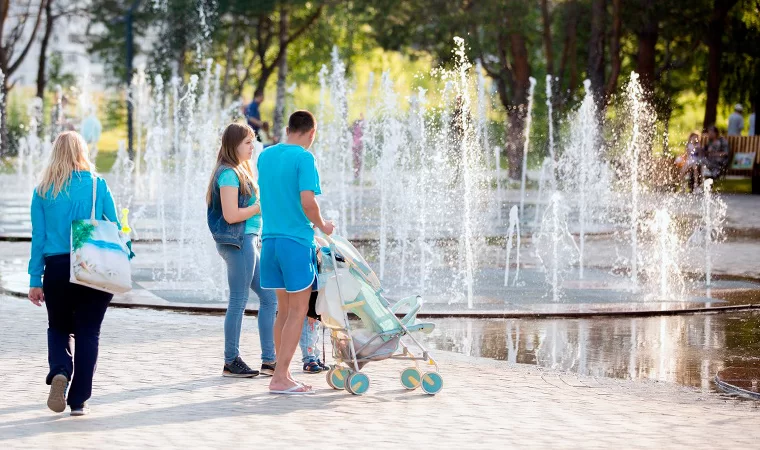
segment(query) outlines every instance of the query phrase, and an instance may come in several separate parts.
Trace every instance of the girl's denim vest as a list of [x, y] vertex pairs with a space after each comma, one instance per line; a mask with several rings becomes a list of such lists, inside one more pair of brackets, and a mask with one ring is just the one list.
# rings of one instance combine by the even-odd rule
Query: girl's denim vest
[[[207, 224], [216, 243], [232, 245], [241, 248], [243, 244], [245, 232], [245, 220], [234, 224], [230, 224], [224, 219], [221, 202], [220, 189], [218, 183], [219, 176], [225, 169], [231, 169], [231, 167], [222, 165], [214, 172], [211, 202], [207, 209]], [[248, 206], [251, 196], [244, 194], [239, 187], [238, 196], [238, 207], [243, 208]]]

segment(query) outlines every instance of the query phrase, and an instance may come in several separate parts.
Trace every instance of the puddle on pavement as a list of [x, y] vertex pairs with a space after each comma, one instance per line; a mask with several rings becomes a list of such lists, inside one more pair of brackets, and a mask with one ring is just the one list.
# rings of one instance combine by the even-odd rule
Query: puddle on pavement
[[706, 390], [717, 390], [713, 379], [717, 372], [730, 367], [757, 368], [760, 364], [760, 312], [712, 314], [632, 318], [549, 319], [545, 320], [497, 319], [435, 319], [436, 329], [431, 335], [420, 335], [426, 344], [433, 348], [524, 364], [529, 364], [586, 375], [613, 377], [628, 379], [648, 379], [673, 382]]

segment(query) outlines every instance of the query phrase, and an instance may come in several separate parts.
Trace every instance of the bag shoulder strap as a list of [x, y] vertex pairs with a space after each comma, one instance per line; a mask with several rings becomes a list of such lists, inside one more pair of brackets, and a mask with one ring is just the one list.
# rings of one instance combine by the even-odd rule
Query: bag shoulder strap
[[94, 176], [92, 177], [93, 183], [93, 187], [92, 206], [91, 217], [91, 221], [95, 221], [96, 200], [97, 196], [97, 189], [98, 177]]

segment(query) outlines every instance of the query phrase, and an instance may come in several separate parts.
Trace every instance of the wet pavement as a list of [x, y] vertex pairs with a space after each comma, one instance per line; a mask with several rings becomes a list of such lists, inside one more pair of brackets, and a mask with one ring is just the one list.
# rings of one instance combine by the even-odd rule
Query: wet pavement
[[[586, 376], [598, 376], [637, 380], [644, 379], [671, 382], [707, 390], [717, 390], [715, 375], [723, 373], [727, 380], [748, 380], [739, 385], [757, 391], [757, 377], [760, 366], [760, 311], [743, 313], [703, 314], [634, 318], [613, 318], [533, 320], [434, 319], [436, 328], [432, 335], [423, 337], [433, 348], [516, 363], [536, 365], [543, 368], [571, 372]], [[723, 372], [731, 367], [734, 372]]]

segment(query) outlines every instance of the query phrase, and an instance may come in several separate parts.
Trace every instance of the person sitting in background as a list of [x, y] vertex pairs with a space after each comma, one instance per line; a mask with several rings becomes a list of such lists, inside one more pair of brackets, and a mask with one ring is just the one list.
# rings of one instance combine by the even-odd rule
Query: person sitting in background
[[727, 134], [730, 136], [740, 136], [742, 133], [744, 127], [743, 108], [741, 104], [736, 104], [734, 112], [729, 116]]
[[675, 163], [680, 170], [681, 179], [687, 181], [689, 190], [694, 191], [701, 183], [701, 167], [704, 162], [703, 150], [700, 145], [700, 137], [698, 132], [692, 132], [689, 136], [686, 145], [684, 153], [676, 158]]
[[706, 170], [704, 175], [709, 178], [717, 178], [723, 175], [728, 165], [729, 159], [729, 148], [728, 143], [725, 137], [720, 136], [718, 129], [714, 124], [707, 127], [708, 141], [705, 147], [704, 151], [706, 158]]
[[756, 130], [756, 112], [753, 112], [749, 117], [749, 126], [748, 135], [751, 136], [759, 135], [758, 130]]

